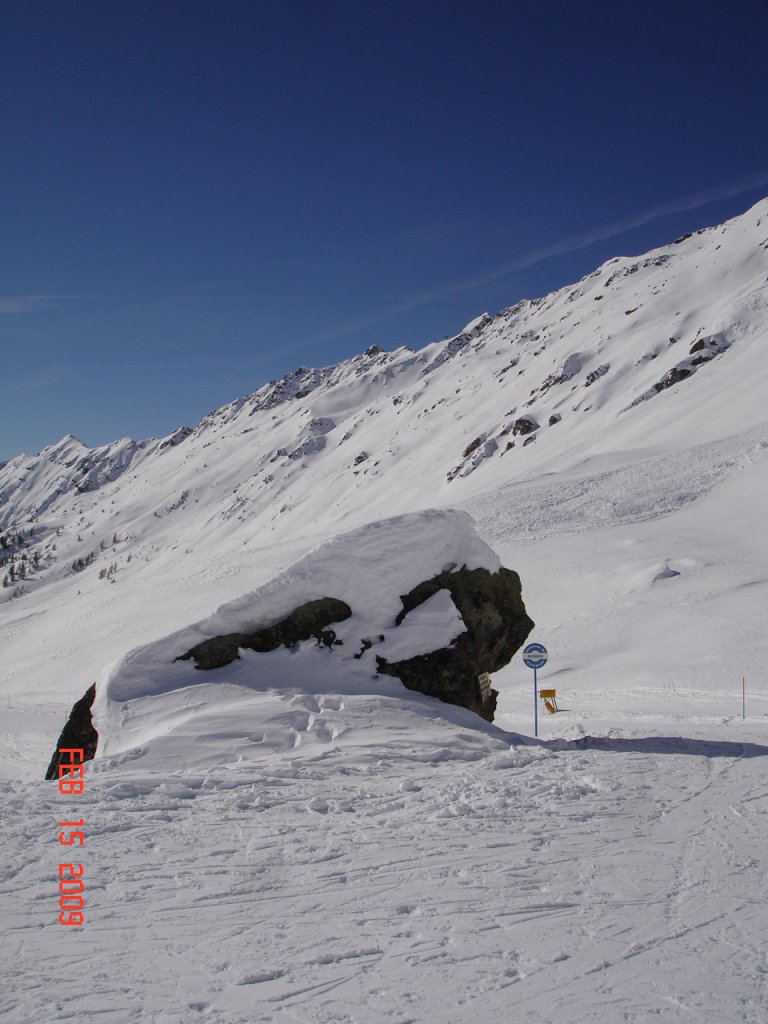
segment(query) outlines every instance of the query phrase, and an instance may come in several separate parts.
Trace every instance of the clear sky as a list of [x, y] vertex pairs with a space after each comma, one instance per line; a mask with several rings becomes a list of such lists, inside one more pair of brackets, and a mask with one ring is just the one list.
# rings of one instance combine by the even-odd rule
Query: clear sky
[[371, 345], [416, 347], [457, 332], [471, 319], [578, 279], [611, 256], [636, 253], [741, 212], [768, 192], [768, 3], [696, 0], [626, 3], [315, 0], [29, 0], [4, 6], [0, 56], [0, 460], [39, 449], [70, 432], [91, 446], [126, 436], [160, 436], [300, 365], [323, 366]]

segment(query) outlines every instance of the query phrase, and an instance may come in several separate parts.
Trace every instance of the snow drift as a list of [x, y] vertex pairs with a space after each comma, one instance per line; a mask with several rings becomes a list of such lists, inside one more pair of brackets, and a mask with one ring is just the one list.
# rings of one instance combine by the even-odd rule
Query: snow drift
[[[404, 616], [401, 597], [435, 576], [485, 570], [495, 579], [505, 571], [498, 557], [476, 534], [471, 517], [464, 512], [431, 511], [376, 522], [322, 544], [268, 584], [222, 607], [205, 620], [134, 651], [106, 671], [97, 685], [92, 719], [99, 736], [98, 755], [114, 765], [120, 757], [144, 758], [147, 764], [190, 767], [262, 757], [266, 748], [295, 752], [298, 746], [337, 750], [345, 731], [360, 742], [354, 697], [394, 706], [414, 699], [397, 680], [376, 671], [383, 658], [391, 665], [449, 650], [468, 628], [445, 586]], [[336, 610], [313, 639], [306, 630], [300, 642], [263, 649], [244, 640], [313, 601], [319, 607], [330, 598]], [[336, 715], [325, 715], [322, 728], [312, 729], [304, 709], [297, 715], [291, 702], [306, 697], [336, 705]], [[221, 638], [235, 638], [227, 655], [201, 671], [202, 651]], [[526, 617], [519, 640], [508, 647], [507, 662], [532, 627]], [[475, 677], [465, 680], [470, 696], [464, 706], [477, 705]], [[493, 613], [500, 618], [515, 619], [516, 608], [508, 606]], [[339, 711], [342, 694], [347, 702], [343, 717]]]

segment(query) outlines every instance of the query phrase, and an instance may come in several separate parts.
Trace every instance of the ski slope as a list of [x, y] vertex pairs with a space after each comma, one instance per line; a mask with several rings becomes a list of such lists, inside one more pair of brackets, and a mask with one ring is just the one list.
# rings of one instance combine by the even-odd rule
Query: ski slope
[[[399, 1022], [533, 1021], [614, 1024], [623, 1021], [764, 1022], [768, 1003], [764, 871], [766, 791], [764, 724], [719, 726], [719, 739], [658, 738], [624, 729], [595, 748], [542, 744], [428, 706], [425, 700], [408, 709], [371, 701], [367, 747], [348, 757], [333, 750], [302, 756], [302, 742], [290, 754], [195, 771], [147, 772], [128, 766], [90, 772], [82, 797], [61, 798], [53, 785], [5, 783], [5, 842], [2, 1018], [12, 1024], [35, 1021], [179, 1022]], [[85, 817], [86, 925], [66, 930], [55, 923], [56, 823], [63, 815]], [[298, 694], [291, 700], [295, 724], [304, 715], [307, 739], [346, 712], [344, 700], [330, 694], [320, 699]]]

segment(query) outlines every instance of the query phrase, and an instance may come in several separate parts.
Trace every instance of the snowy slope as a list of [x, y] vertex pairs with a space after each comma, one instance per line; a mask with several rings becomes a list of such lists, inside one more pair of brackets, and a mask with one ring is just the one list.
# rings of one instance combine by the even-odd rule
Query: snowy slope
[[[768, 1018], [764, 860], [768, 807], [766, 783], [768, 550], [768, 387], [764, 356], [768, 310], [768, 200], [740, 217], [640, 257], [613, 260], [573, 287], [475, 321], [457, 336], [415, 352], [371, 350], [338, 366], [297, 372], [227, 406], [169, 439], [88, 449], [72, 438], [0, 468], [0, 515], [8, 567], [26, 562], [25, 576], [0, 592], [0, 717], [5, 864], [0, 874], [4, 986], [0, 1011], [11, 1023], [51, 1021], [379, 1024], [541, 1021], [553, 1024], [764, 1023]], [[464, 508], [501, 562], [521, 573], [524, 601], [551, 656], [540, 682], [557, 687], [561, 714], [541, 717], [534, 743], [532, 678], [518, 659], [493, 678], [501, 694], [496, 725], [379, 681], [352, 693], [301, 651], [290, 669], [290, 688], [248, 693], [233, 673], [213, 699], [198, 683], [161, 694], [165, 709], [121, 721], [114, 749], [88, 768], [85, 794], [67, 798], [40, 780], [69, 707], [93, 680], [121, 679], [138, 653], [260, 590], [327, 539], [403, 513]], [[84, 815], [87, 924], [80, 930], [56, 924], [57, 820]], [[452, 541], [443, 524], [434, 540]]]
[[[620, 485], [631, 515], [647, 517], [647, 476], [657, 471], [677, 476], [682, 462], [654, 463], [655, 458], [695, 448], [701, 480], [692, 479], [687, 493], [693, 497], [729, 470], [708, 447], [732, 437], [737, 464], [761, 443], [767, 395], [764, 348], [768, 307], [768, 199], [736, 219], [643, 256], [612, 260], [574, 287], [475, 321], [455, 338], [414, 351], [380, 352], [375, 346], [359, 357], [323, 370], [300, 369], [161, 441], [116, 443], [90, 452], [70, 437], [35, 457], [19, 456], [0, 470], [0, 524], [25, 536], [28, 547], [16, 551], [16, 579], [0, 592], [0, 601], [24, 595], [4, 612], [8, 658], [0, 667], [0, 686], [23, 700], [32, 687], [46, 702], [70, 701], [82, 692], [84, 679], [66, 652], [86, 625], [93, 661], [86, 678], [118, 654], [208, 613], [215, 604], [248, 590], [325, 538], [383, 516], [434, 506], [464, 506], [480, 495], [550, 474], [577, 474], [590, 489], [593, 465], [617, 452], [618, 465], [647, 466]], [[67, 608], [54, 679], [44, 641], [36, 658], [38, 609]], [[686, 370], [693, 374], [657, 392], [653, 387]], [[539, 426], [528, 434], [515, 433], [524, 417]], [[189, 592], [190, 605], [176, 600], [180, 585]], [[27, 560], [25, 579], [18, 579], [19, 558]]]
[[[328, 758], [234, 765], [195, 772], [148, 773], [122, 768], [89, 775], [82, 797], [60, 798], [54, 786], [9, 784], [4, 796], [5, 812], [17, 827], [6, 833], [2, 892], [4, 931], [2, 1013], [8, 1024], [81, 1020], [126, 1024], [353, 1022], [357, 1024], [504, 1022], [563, 1024], [643, 1024], [647, 1021], [763, 1024], [768, 1006], [764, 870], [767, 747], [735, 741], [608, 740], [602, 749], [560, 750], [525, 745], [483, 723], [480, 731], [459, 727], [426, 708], [378, 722], [379, 747], [355, 764]], [[85, 818], [86, 925], [65, 931], [55, 919], [56, 822], [65, 816]], [[333, 705], [312, 712], [321, 722]]]

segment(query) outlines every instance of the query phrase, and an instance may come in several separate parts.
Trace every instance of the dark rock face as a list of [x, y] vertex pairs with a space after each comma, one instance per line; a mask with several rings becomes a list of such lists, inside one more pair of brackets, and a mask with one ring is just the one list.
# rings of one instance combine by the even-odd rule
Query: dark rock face
[[481, 435], [472, 440], [463, 451], [462, 456], [465, 459], [478, 449], [485, 439], [485, 435]]
[[335, 632], [328, 628], [331, 624], [347, 620], [352, 614], [352, 610], [346, 603], [337, 599], [328, 597], [308, 602], [296, 609], [287, 617], [271, 626], [248, 633], [235, 633], [212, 638], [197, 645], [176, 660], [194, 659], [196, 668], [206, 670], [222, 667], [239, 658], [238, 652], [240, 648], [262, 653], [274, 650], [280, 646], [290, 647], [300, 642], [314, 637], [321, 644], [329, 647], [337, 642]]
[[395, 622], [398, 626], [410, 612], [442, 589], [448, 590], [467, 627], [451, 647], [391, 664], [377, 655], [378, 672], [398, 677], [407, 688], [468, 708], [489, 721], [493, 721], [498, 692], [492, 689], [490, 698], [482, 701], [477, 678], [483, 672], [493, 673], [508, 663], [535, 626], [525, 611], [518, 574], [504, 567], [494, 574], [486, 569], [469, 570], [463, 568], [456, 572], [444, 572], [422, 583], [401, 598], [403, 609]]
[[690, 376], [692, 371], [684, 367], [673, 367], [661, 380], [654, 385], [655, 390], [659, 392], [672, 386]]
[[[589, 387], [593, 384], [608, 372], [610, 368], [610, 364], [602, 364], [594, 370], [587, 374], [584, 384], [585, 387]], [[626, 315], [628, 315], [636, 310], [628, 310]]]
[[530, 417], [520, 417], [513, 422], [512, 431], [513, 435], [526, 435], [538, 429], [538, 423]]
[[59, 779], [58, 770], [60, 764], [72, 762], [70, 756], [59, 754], [59, 748], [83, 749], [83, 762], [94, 759], [98, 741], [98, 734], [92, 723], [91, 709], [95, 696], [95, 684], [93, 684], [81, 699], [76, 702], [58, 740], [54, 753], [45, 776], [46, 780]]

